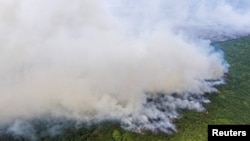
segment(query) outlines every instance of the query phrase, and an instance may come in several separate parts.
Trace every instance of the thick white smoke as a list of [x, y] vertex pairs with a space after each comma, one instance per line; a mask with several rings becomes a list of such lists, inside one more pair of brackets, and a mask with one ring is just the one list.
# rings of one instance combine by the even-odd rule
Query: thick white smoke
[[177, 33], [181, 33], [188, 34], [188, 36], [192, 36], [205, 39], [222, 40], [230, 38], [234, 38], [240, 36], [248, 35], [250, 31], [250, 21], [249, 17], [250, 13], [249, 6], [250, 8], [250, 2], [247, 0], [187, 0], [177, 0], [173, 1], [169, 0], [159, 0], [149, 1], [141, 0], [133, 1], [121, 0], [118, 2], [113, 2], [114, 8], [117, 14], [128, 22], [128, 24], [135, 28], [134, 30], [144, 32], [150, 30], [151, 31], [160, 26], [163, 30], [171, 28], [171, 30]]
[[[93, 122], [113, 119], [120, 120], [124, 128], [134, 131], [148, 130], [170, 132], [176, 130], [171, 121], [179, 116], [176, 110], [180, 108], [186, 108], [200, 111], [204, 110], [202, 103], [207, 101], [202, 95], [206, 93], [216, 92], [213, 81], [206, 80], [216, 80], [219, 84], [228, 67], [223, 58], [223, 54], [210, 45], [210, 41], [205, 39], [215, 39], [220, 40], [226, 37], [230, 38], [249, 34], [250, 25], [249, 12], [249, 2], [241, 0], [237, 3], [233, 1], [215, 0], [205, 1], [189, 0], [163, 1], [159, 0], [153, 1], [123, 1], [77, 0], [70, 1], [64, 0], [0, 0], [0, 97], [0, 116], [1, 132], [22, 136], [30, 131], [35, 134], [35, 129], [25, 121], [47, 115], [56, 118], [61, 117], [86, 122]], [[25, 131], [21, 129], [27, 127]]]

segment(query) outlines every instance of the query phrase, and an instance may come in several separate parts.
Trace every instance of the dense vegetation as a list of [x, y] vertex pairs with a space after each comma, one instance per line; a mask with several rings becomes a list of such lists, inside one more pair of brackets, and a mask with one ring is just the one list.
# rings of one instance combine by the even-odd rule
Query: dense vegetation
[[[230, 66], [229, 73], [226, 85], [222, 85], [217, 88], [222, 92], [219, 94], [211, 94], [207, 95], [212, 102], [206, 105], [205, 106], [209, 112], [208, 114], [192, 111], [186, 110], [182, 111], [182, 118], [176, 120], [175, 122], [178, 128], [178, 132], [174, 134], [170, 135], [162, 133], [155, 134], [151, 133], [138, 134], [129, 132], [121, 129], [118, 123], [108, 122], [104, 122], [100, 124], [89, 127], [83, 127], [76, 130], [75, 128], [69, 129], [63, 134], [52, 138], [47, 137], [41, 138], [41, 140], [48, 141], [52, 140], [55, 141], [115, 141], [187, 141], [203, 141], [207, 140], [207, 124], [250, 124], [250, 58], [249, 60], [250, 52], [250, 37], [243, 37], [245, 38], [236, 39], [224, 42], [216, 43], [216, 45], [219, 45], [224, 52], [226, 60], [229, 62]], [[0, 140], [15, 140], [10, 137], [0, 137]], [[21, 138], [16, 140], [22, 140]]]

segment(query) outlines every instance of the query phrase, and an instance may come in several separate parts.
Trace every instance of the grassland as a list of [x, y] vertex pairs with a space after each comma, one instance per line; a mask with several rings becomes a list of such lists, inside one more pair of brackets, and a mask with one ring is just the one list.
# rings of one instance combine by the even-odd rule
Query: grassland
[[207, 141], [207, 126], [210, 124], [250, 124], [250, 56], [250, 37], [243, 37], [243, 38], [217, 43], [224, 52], [225, 54], [225, 58], [230, 65], [229, 73], [227, 83], [228, 84], [219, 86], [218, 89], [222, 92], [219, 94], [210, 94], [206, 96], [212, 101], [205, 106], [209, 113], [207, 114], [202, 113], [193, 111], [186, 110], [182, 111], [182, 118], [176, 120], [175, 123], [178, 128], [178, 132], [174, 134], [170, 135], [165, 134], [161, 133], [156, 134], [150, 133], [138, 134], [129, 132], [121, 129], [118, 123], [106, 122], [86, 128], [87, 127], [83, 127], [76, 130], [75, 128], [69, 129], [63, 134], [59, 136], [53, 138], [45, 137], [40, 140], [49, 141], [51, 140], [56, 141], [122, 141]]

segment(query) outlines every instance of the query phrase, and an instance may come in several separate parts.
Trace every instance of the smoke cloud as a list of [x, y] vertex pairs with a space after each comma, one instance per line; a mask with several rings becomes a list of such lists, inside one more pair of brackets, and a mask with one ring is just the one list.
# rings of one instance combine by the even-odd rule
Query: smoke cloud
[[[204, 110], [203, 103], [210, 102], [204, 97], [205, 93], [218, 92], [213, 86], [224, 83], [223, 74], [228, 71], [229, 66], [224, 59], [221, 51], [211, 45], [211, 41], [228, 39], [250, 34], [250, 3], [246, 0], [233, 1], [219, 0], [202, 1], [192, 0], [180, 1], [182, 0], [169, 1], [158, 0], [152, 1], [125, 1], [77, 0], [70, 1], [64, 0], [0, 0], [0, 106], [0, 133], [21, 136], [34, 140], [37, 131], [30, 121], [48, 115], [53, 118], [62, 118], [91, 123], [106, 120], [119, 120], [123, 128], [140, 133], [145, 130], [158, 131], [169, 133], [177, 131], [171, 120], [179, 117], [178, 109], [190, 109], [200, 111]], [[52, 135], [60, 126], [58, 125], [49, 126]]]

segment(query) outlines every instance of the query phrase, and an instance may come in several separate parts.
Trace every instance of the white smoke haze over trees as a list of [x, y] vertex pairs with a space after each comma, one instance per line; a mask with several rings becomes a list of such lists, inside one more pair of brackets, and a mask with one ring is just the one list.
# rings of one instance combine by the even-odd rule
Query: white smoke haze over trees
[[[75, 0], [71, 1], [65, 0], [0, 0], [0, 123], [0, 134], [4, 133], [22, 136], [29, 134], [35, 134], [36, 128], [28, 121], [48, 115], [53, 118], [63, 118], [80, 122], [97, 122], [105, 120], [117, 120], [121, 122], [121, 126], [131, 131], [140, 132], [144, 130], [159, 131], [170, 133], [177, 130], [171, 121], [181, 115], [175, 110], [185, 108], [200, 111], [204, 110], [203, 103], [210, 102], [202, 95], [218, 91], [213, 86], [223, 83], [223, 74], [228, 71], [229, 66], [223, 58], [223, 52], [210, 45], [211, 41], [228, 39], [250, 34], [250, 2], [246, 0], [206, 0], [161, 0], [147, 1], [143, 0], [133, 1], [120, 0], [116, 1], [89, 0]], [[61, 127], [56, 125], [49, 130], [53, 131]], [[33, 135], [28, 137], [34, 139]]]

